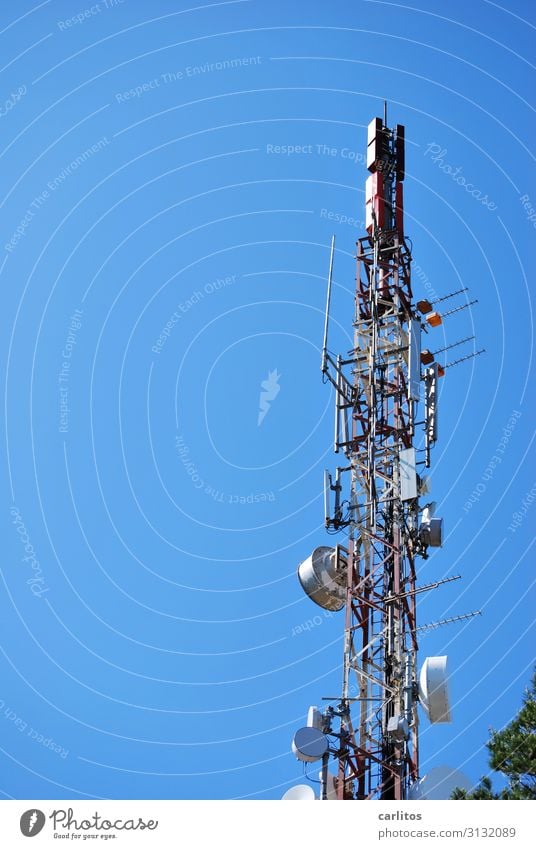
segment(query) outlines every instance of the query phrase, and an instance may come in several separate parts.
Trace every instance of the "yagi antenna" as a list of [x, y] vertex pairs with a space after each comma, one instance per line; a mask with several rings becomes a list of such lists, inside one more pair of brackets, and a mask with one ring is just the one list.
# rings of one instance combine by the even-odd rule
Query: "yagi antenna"
[[465, 288], [460, 289], [441, 297], [431, 301], [425, 298], [417, 302], [416, 306], [419, 311], [423, 314], [427, 313], [431, 311], [433, 306], [439, 303], [441, 303], [457, 295], [462, 294], [468, 291], [468, 287], [463, 287]]
[[467, 303], [454, 308], [446, 312], [442, 313], [442, 317], [444, 318], [461, 311], [468, 308], [474, 304], [478, 303], [478, 299], [475, 299]]
[[335, 243], [335, 235], [332, 235], [331, 244], [329, 270], [325, 314], [324, 333], [323, 342], [321, 367], [322, 373], [326, 374], [327, 368], [327, 344], [328, 336], [329, 314], [331, 294], [334, 257]]
[[427, 349], [423, 349], [421, 352], [421, 363], [424, 365], [428, 365], [433, 362], [434, 362], [435, 356], [446, 351], [459, 346], [467, 342], [474, 340], [476, 336], [470, 336], [455, 342], [436, 350], [432, 352]]
[[465, 620], [466, 620], [482, 614], [480, 610], [444, 619], [431, 623], [420, 626], [414, 629], [412, 633], [428, 630], [433, 630], [441, 626]]
[[481, 350], [474, 352], [463, 357], [448, 363], [444, 367], [445, 369], [459, 364], [468, 360], [476, 357], [484, 353], [486, 349], [481, 349]]
[[448, 583], [461, 579], [461, 575], [450, 576], [433, 582], [426, 585], [418, 586], [414, 589], [406, 592], [402, 592], [395, 595], [385, 597], [384, 602], [390, 602], [395, 599], [399, 599], [414, 595], [437, 588], [442, 585]]
[[425, 300], [418, 302], [417, 307], [421, 313], [425, 314], [425, 321], [432, 327], [436, 327], [442, 325], [443, 319], [457, 313], [470, 307], [478, 302], [478, 298], [471, 301], [454, 308], [443, 313], [441, 313], [436, 310], [427, 311], [431, 306], [430, 302]]
[[468, 291], [468, 286], [463, 288], [455, 291], [433, 301], [430, 303], [435, 304], [440, 303], [457, 295]]
[[474, 340], [477, 337], [473, 336], [467, 337], [437, 350], [433, 352], [434, 356], [440, 353], [444, 352], [467, 342]]

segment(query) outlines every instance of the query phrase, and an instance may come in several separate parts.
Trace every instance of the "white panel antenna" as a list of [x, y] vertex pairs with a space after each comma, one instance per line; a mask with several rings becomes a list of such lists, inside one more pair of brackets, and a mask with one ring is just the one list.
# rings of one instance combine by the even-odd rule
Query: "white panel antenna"
[[317, 729], [322, 730], [322, 716], [317, 706], [310, 706], [308, 711], [307, 720], [307, 726], [313, 728]]
[[418, 497], [417, 487], [416, 458], [416, 452], [414, 447], [399, 451], [400, 480], [401, 496], [401, 501], [407, 501]]
[[421, 322], [415, 319], [410, 321], [409, 326], [409, 352], [408, 375], [408, 396], [410, 400], [416, 401], [420, 401], [421, 379]]

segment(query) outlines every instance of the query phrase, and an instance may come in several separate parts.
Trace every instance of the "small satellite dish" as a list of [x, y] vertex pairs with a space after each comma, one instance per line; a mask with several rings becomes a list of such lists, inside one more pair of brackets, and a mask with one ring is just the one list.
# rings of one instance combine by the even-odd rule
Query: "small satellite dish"
[[446, 656], [430, 657], [426, 658], [421, 670], [419, 682], [419, 695], [421, 703], [431, 723], [446, 723], [451, 722], [450, 703], [448, 687], [447, 660]]
[[292, 745], [292, 750], [298, 760], [305, 762], [313, 762], [321, 759], [328, 750], [328, 739], [319, 729], [306, 726], [301, 728], [295, 733]]
[[322, 716], [320, 712], [316, 706], [310, 706], [308, 711], [307, 720], [307, 726], [312, 728], [316, 728], [322, 731]]
[[344, 606], [346, 598], [346, 578], [345, 567], [346, 561], [339, 557], [339, 564], [336, 551], [333, 547], [321, 546], [314, 549], [313, 553], [298, 566], [298, 577], [304, 591], [316, 604], [325, 609], [333, 611], [341, 610]]
[[302, 800], [311, 801], [316, 799], [314, 790], [310, 785], [300, 784], [301, 785], [296, 785], [288, 789], [282, 797], [282, 800]]
[[464, 773], [459, 770], [444, 766], [439, 766], [431, 769], [424, 777], [413, 783], [409, 790], [408, 799], [417, 801], [426, 800], [449, 800], [455, 787], [460, 787], [468, 791], [472, 790], [472, 785], [470, 780]]

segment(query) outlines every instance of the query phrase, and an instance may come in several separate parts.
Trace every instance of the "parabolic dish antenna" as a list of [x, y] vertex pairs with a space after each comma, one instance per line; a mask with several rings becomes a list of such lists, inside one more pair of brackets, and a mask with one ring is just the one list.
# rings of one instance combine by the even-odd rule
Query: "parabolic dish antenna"
[[465, 774], [459, 770], [445, 766], [433, 767], [423, 778], [421, 778], [410, 787], [408, 798], [415, 801], [428, 800], [449, 800], [453, 791], [457, 786], [469, 791], [473, 788], [471, 782]]
[[313, 762], [321, 759], [328, 749], [328, 739], [319, 729], [307, 726], [298, 730], [294, 736], [292, 744], [292, 751], [298, 759], [304, 762]]
[[444, 723], [451, 722], [450, 705], [448, 687], [447, 656], [427, 657], [421, 669], [419, 684], [419, 694], [421, 703], [431, 723]]
[[311, 801], [316, 799], [314, 790], [310, 785], [300, 784], [301, 785], [296, 785], [288, 789], [282, 797], [282, 800], [302, 800]]
[[344, 571], [338, 570], [337, 558], [335, 549], [327, 546], [321, 546], [314, 549], [313, 553], [298, 566], [298, 578], [305, 593], [316, 603], [325, 610], [336, 611], [341, 610], [344, 606], [346, 598], [345, 577]]

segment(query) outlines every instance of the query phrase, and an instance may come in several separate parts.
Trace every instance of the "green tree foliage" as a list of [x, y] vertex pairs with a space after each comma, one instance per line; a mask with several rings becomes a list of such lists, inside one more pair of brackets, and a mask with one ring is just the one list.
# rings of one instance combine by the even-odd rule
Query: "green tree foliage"
[[536, 673], [535, 671], [530, 687], [526, 690], [522, 706], [517, 717], [500, 731], [492, 730], [487, 746], [490, 754], [489, 762], [491, 769], [502, 773], [508, 782], [504, 790], [497, 793], [493, 791], [491, 779], [483, 777], [473, 792], [469, 793], [457, 787], [450, 798], [455, 799], [501, 799], [536, 800]]

